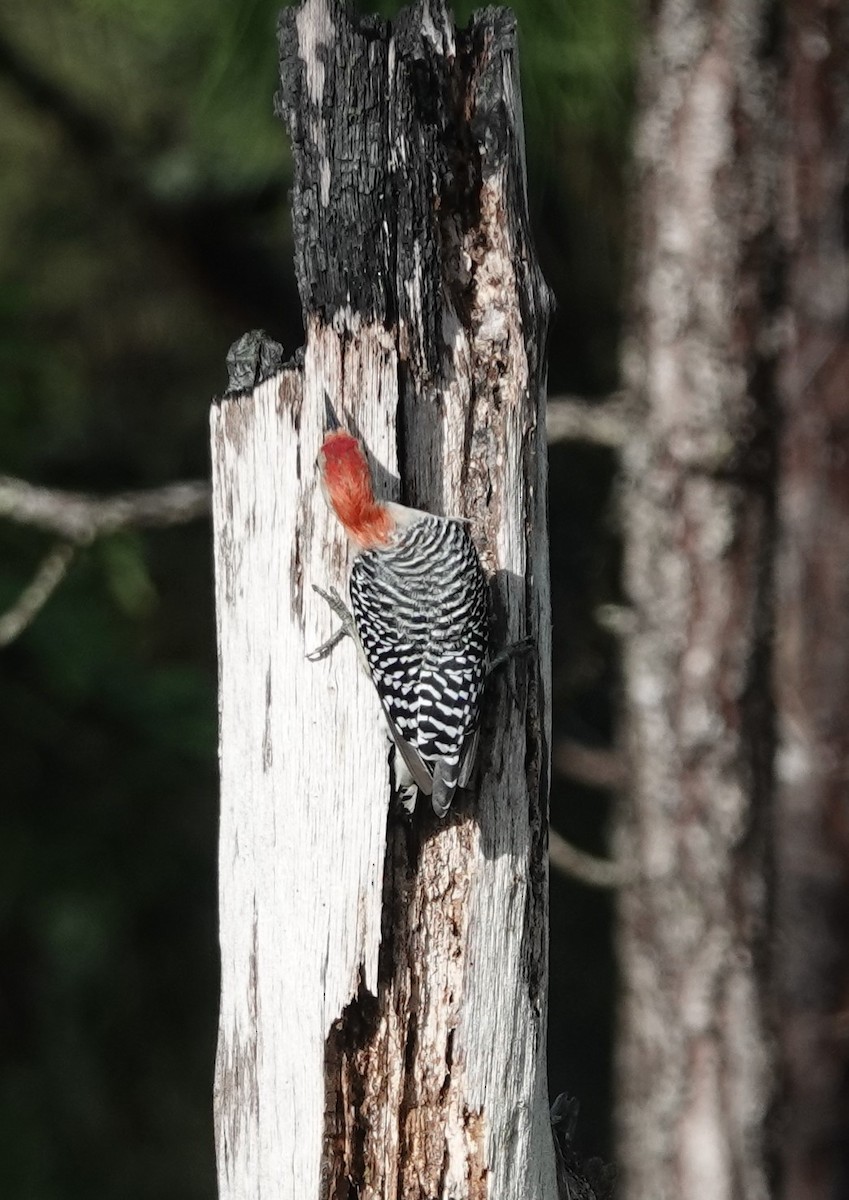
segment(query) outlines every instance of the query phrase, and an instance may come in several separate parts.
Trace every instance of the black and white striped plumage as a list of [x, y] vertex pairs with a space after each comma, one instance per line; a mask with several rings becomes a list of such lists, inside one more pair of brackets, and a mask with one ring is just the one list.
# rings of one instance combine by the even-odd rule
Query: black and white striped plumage
[[436, 815], [445, 816], [456, 788], [467, 783], [476, 750], [479, 706], [487, 669], [488, 639], [487, 597], [485, 580], [467, 525], [461, 521], [390, 507], [401, 517], [387, 546], [363, 550], [354, 561], [350, 582], [352, 610], [358, 637], [399, 751], [416, 785], [431, 798]]

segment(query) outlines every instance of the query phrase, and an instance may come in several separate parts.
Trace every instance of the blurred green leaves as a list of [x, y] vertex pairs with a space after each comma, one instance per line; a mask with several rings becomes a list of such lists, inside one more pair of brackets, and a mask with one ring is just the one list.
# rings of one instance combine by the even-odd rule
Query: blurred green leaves
[[140, 536], [133, 533], [127, 533], [104, 539], [95, 547], [101, 561], [109, 593], [123, 612], [131, 618], [150, 617], [156, 605], [157, 593], [144, 559], [144, 545]]

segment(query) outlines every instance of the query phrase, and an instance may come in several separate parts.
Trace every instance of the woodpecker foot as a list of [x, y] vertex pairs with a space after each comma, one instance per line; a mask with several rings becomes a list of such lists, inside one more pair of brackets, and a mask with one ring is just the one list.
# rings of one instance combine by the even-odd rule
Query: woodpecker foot
[[[492, 659], [487, 669], [487, 680], [491, 677], [494, 672], [511, 660], [527, 653], [534, 649], [536, 643], [533, 637], [528, 636], [507, 646]], [[508, 676], [506, 682], [507, 692], [514, 707], [518, 709], [520, 706], [518, 697]]]
[[535, 647], [535, 638], [528, 636], [511, 644], [497, 654], [488, 665], [487, 676], [491, 675], [494, 671], [512, 659], [529, 652]]
[[342, 623], [341, 627], [327, 640], [306, 656], [309, 661], [319, 661], [327, 657], [341, 640], [346, 636], [355, 637], [353, 618], [336, 589], [332, 589], [328, 592], [313, 583], [313, 590], [325, 600], [334, 613], [338, 615]]

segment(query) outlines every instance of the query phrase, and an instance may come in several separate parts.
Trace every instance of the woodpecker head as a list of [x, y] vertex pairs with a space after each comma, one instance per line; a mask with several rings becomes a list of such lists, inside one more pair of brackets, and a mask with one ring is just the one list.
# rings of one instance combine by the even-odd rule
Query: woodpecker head
[[361, 443], [341, 426], [326, 396], [326, 433], [318, 458], [322, 486], [325, 496], [350, 538], [362, 549], [385, 546], [388, 542], [395, 524], [385, 506], [375, 500], [371, 475]]

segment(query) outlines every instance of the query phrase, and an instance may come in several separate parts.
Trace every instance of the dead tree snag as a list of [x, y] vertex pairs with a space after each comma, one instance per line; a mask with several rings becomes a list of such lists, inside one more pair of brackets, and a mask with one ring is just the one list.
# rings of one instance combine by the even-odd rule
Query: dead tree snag
[[[458, 32], [441, 3], [421, 0], [392, 23], [356, 17], [338, 0], [310, 0], [281, 16], [279, 109], [293, 137], [296, 273], [304, 308], [306, 343], [296, 359], [249, 391], [226, 396], [212, 411], [213, 492], [221, 697], [221, 905], [222, 997], [215, 1093], [221, 1197], [340, 1198], [555, 1200], [555, 1163], [545, 1084], [550, 633], [545, 505], [544, 341], [550, 302], [529, 239], [514, 23], [510, 12], [488, 9]], [[537, 652], [492, 680], [484, 704], [480, 782], [442, 824], [420, 812], [410, 827], [391, 811], [387, 745], [376, 696], [349, 642], [320, 664], [304, 657], [330, 633], [333, 619], [310, 585], [346, 587], [349, 552], [315, 485], [326, 392], [372, 454], [382, 492], [414, 506], [468, 518], [491, 582], [495, 646], [532, 634]]]

